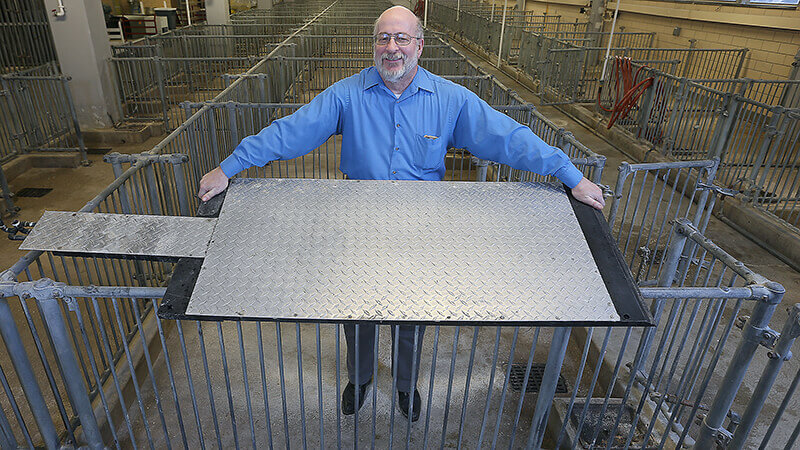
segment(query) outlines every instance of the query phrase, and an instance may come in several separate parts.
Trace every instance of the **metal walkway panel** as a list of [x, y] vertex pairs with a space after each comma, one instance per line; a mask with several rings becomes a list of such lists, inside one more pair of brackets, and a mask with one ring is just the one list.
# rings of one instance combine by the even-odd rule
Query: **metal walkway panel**
[[37, 250], [69, 253], [117, 255], [204, 258], [217, 219], [190, 217], [73, 212], [46, 211], [19, 248], [23, 250]]
[[563, 188], [545, 183], [494, 183], [277, 179], [237, 179], [230, 184], [213, 237], [186, 310], [187, 315], [261, 319], [468, 322], [620, 321]]

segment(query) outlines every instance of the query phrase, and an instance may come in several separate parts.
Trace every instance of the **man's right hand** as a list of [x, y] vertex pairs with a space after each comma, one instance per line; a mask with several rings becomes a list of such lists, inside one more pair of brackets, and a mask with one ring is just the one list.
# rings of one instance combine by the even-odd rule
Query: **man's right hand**
[[202, 201], [207, 201], [223, 191], [227, 188], [229, 178], [224, 173], [220, 167], [217, 167], [203, 176], [200, 181], [198, 196]]

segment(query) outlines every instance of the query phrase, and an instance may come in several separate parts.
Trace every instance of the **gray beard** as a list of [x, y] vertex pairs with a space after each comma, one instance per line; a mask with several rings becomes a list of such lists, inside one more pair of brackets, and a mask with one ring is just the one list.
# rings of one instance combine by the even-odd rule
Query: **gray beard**
[[374, 63], [382, 78], [386, 82], [393, 83], [398, 81], [407, 75], [417, 63], [418, 59], [416, 56], [409, 57], [402, 55], [403, 64], [401, 68], [395, 71], [386, 70], [381, 63], [383, 58], [379, 59], [375, 56]]

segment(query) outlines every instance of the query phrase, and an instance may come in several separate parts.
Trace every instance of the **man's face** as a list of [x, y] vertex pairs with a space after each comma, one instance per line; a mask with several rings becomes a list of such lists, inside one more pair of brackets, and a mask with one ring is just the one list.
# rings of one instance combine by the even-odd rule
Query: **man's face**
[[[422, 40], [412, 38], [410, 44], [404, 47], [397, 44], [396, 39], [392, 38], [386, 45], [374, 44], [374, 63], [384, 81], [389, 82], [397, 82], [413, 72], [417, 66], [419, 57], [421, 53], [423, 44]], [[416, 21], [413, 15], [410, 16], [403, 11], [387, 11], [380, 19], [375, 29], [375, 35], [386, 33], [390, 34], [401, 33], [413, 37], [417, 36]]]

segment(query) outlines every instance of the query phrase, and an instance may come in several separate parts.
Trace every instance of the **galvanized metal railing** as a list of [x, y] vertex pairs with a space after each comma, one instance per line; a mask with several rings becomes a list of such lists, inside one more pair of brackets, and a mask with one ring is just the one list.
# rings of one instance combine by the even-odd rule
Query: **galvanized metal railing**
[[[660, 284], [667, 284], [677, 271], [680, 288], [643, 289], [656, 313], [673, 301], [670, 316], [651, 334], [642, 329], [573, 329], [510, 327], [437, 327], [421, 349], [419, 388], [425, 393], [424, 428], [393, 418], [390, 394], [395, 388], [378, 359], [374, 360], [372, 402], [353, 422], [338, 415], [342, 373], [340, 325], [291, 323], [164, 321], [151, 313], [161, 295], [159, 263], [61, 256], [35, 251], [4, 275], [2, 304], [23, 308], [34, 336], [46, 334], [62, 344], [59, 351], [39, 337], [39, 352], [13, 356], [35, 362], [38, 374], [53, 382], [34, 378], [24, 387], [39, 425], [26, 413], [18, 415], [25, 428], [7, 426], [6, 442], [41, 442], [31, 430], [38, 429], [44, 442], [56, 441], [118, 446], [221, 445], [344, 445], [396, 442], [403, 446], [479, 443], [510, 446], [515, 442], [578, 445], [579, 440], [600, 445], [627, 437], [628, 443], [671, 442], [676, 438], [661, 432], [661, 421], [673, 420], [669, 428], [686, 432], [694, 425], [694, 415], [679, 411], [684, 404], [702, 404], [708, 384], [692, 387], [699, 376], [709, 377], [719, 362], [719, 354], [731, 332], [729, 322], [718, 323], [727, 303], [736, 302], [731, 322], [745, 299], [763, 300], [764, 286], [778, 291], [706, 240], [687, 223], [682, 223], [669, 247], [660, 272]], [[189, 168], [183, 157], [113, 155], [112, 164], [134, 164], [83, 210], [129, 205], [119, 211], [172, 214], [183, 201], [168, 203], [160, 188], [179, 179], [173, 175]], [[524, 413], [537, 402], [525, 393], [548, 384], [568, 388], [553, 401], [554, 417], [547, 435], [537, 434]], [[546, 356], [548, 346], [573, 345], [581, 356], [548, 375]], [[634, 434], [601, 431], [600, 418], [617, 427], [635, 411]], [[378, 327], [377, 354], [391, 355], [384, 328]], [[689, 369], [674, 392], [661, 389], [685, 367]], [[709, 357], [698, 349], [719, 338], [717, 354]], [[13, 330], [4, 325], [4, 340], [15, 353]], [[681, 263], [687, 239], [698, 247]], [[458, 336], [471, 331], [471, 344], [464, 350]], [[24, 282], [31, 277], [48, 276], [70, 284], [42, 280]], [[529, 381], [542, 366], [546, 370], [542, 382]], [[738, 287], [740, 278], [758, 285]], [[44, 414], [63, 419], [55, 425]], [[652, 410], [652, 401], [666, 403]], [[37, 311], [44, 320], [36, 325]], [[632, 360], [631, 372], [624, 363]]]
[[[601, 77], [605, 47], [581, 47], [573, 46], [569, 48], [551, 48], [543, 60], [539, 61], [538, 73], [541, 80], [541, 87], [546, 104], [567, 103], [592, 103], [596, 101], [602, 87], [604, 92], [609, 87], [609, 83], [614, 77], [612, 63], [606, 66], [607, 74]], [[737, 78], [748, 49], [701, 49], [617, 48], [612, 48], [610, 57], [627, 57], [637, 63], [652, 67], [677, 77], [696, 78]], [[605, 85], [601, 86], [601, 80], [605, 80]]]
[[[77, 115], [68, 84], [71, 79], [60, 74], [55, 63], [50, 63], [42, 66], [30, 68], [17, 73], [0, 75], [0, 163], [5, 163], [19, 156], [35, 152], [78, 152], [83, 163], [88, 163], [86, 149], [77, 119]], [[8, 181], [0, 167], [0, 192], [3, 198], [2, 206], [6, 214], [15, 214], [18, 209], [14, 204]]]
[[[795, 168], [798, 154], [798, 109], [776, 106], [783, 102], [796, 103], [800, 82], [796, 81], [708, 80], [697, 81], [673, 76], [651, 68], [643, 68], [638, 78], [654, 77], [653, 85], [625, 118], [617, 121], [617, 126], [653, 144], [661, 153], [678, 160], [720, 158], [718, 181], [720, 185], [737, 190], [745, 200], [793, 226], [797, 225], [798, 172]], [[613, 87], [617, 82], [616, 77], [610, 75], [602, 99], [603, 104], [611, 105], [618, 93]], [[743, 92], [774, 103], [769, 104], [744, 97]]]
[[[777, 338], [767, 355], [768, 361], [764, 365], [764, 369], [752, 394], [746, 409], [742, 415], [742, 420], [725, 435], [729, 440], [728, 448], [737, 449], [758, 445], [758, 449], [775, 448], [782, 444], [786, 450], [794, 447], [800, 434], [800, 422], [787, 423], [784, 416], [787, 412], [787, 406], [792, 402], [796, 402], [795, 392], [800, 381], [800, 370], [795, 374], [782, 397], [780, 404], [775, 412], [771, 415], [760, 416], [769, 394], [775, 392], [775, 382], [785, 362], [789, 361], [793, 357], [791, 349], [800, 334], [800, 304], [795, 304], [791, 309], [779, 335], [772, 335]], [[768, 427], [763, 436], [752, 436], [747, 440], [757, 422]]]
[[0, 4], [0, 42], [4, 42], [0, 49], [0, 73], [14, 73], [51, 63], [57, 64], [58, 60], [48, 18], [48, 12], [43, 0], [10, 0]]
[[[161, 446], [312, 445], [328, 446], [378, 443], [382, 446], [475, 445], [575, 446], [648, 445], [670, 446], [698, 435], [695, 416], [715, 398], [702, 437], [717, 433], [739, 380], [756, 343], [744, 338], [731, 363], [723, 349], [738, 338], [732, 326], [743, 304], [753, 303], [754, 312], [744, 328], [750, 336], [762, 329], [783, 290], [752, 272], [680, 220], [660, 257], [639, 264], [644, 282], [656, 275], [658, 287], [642, 288], [659, 325], [653, 329], [581, 329], [510, 327], [435, 327], [417, 353], [422, 356], [419, 384], [425, 394], [422, 423], [394, 419], [394, 386], [386, 369], [396, 352], [387, 347], [388, 330], [376, 326], [379, 359], [372, 361], [377, 386], [370, 394], [373, 403], [351, 422], [339, 416], [341, 392], [341, 325], [335, 324], [176, 321], [159, 319], [153, 312], [172, 267], [171, 263], [70, 256], [32, 251], [0, 277], [0, 330], [17, 380], [0, 373], [7, 402], [12, 405], [12, 414], [0, 414], [0, 438], [7, 446], [74, 443], [98, 447]], [[244, 101], [245, 85], [266, 64], [262, 59], [242, 77], [229, 77], [230, 85], [213, 102], [185, 103], [188, 118], [150, 152], [140, 155], [108, 155], [117, 179], [86, 206], [83, 211], [189, 215], [197, 212], [196, 181], [228, 155], [241, 138], [301, 105], [225, 101], [234, 89]], [[664, 231], [666, 220], [690, 216], [702, 224], [714, 202], [703, 183], [713, 180], [713, 161], [697, 165], [636, 167], [643, 177], [626, 176], [617, 192], [615, 222], [632, 240], [637, 228]], [[494, 80], [489, 91], [493, 105], [531, 127], [549, 144], [562, 146], [589, 178], [597, 180], [605, 161]], [[307, 157], [248, 171], [249, 176], [338, 177], [335, 137]], [[533, 176], [473, 160], [464, 150], [450, 149], [446, 162], [452, 180], [526, 180]], [[570, 345], [580, 357], [557, 369], [545, 354]], [[713, 374], [725, 367], [730, 371], [721, 384], [727, 393], [712, 398]], [[658, 193], [659, 206], [622, 200], [638, 196], [638, 190]], [[486, 74], [461, 79], [480, 90]], [[566, 391], [554, 397], [545, 393], [557, 390], [561, 376]], [[526, 394], [538, 388], [543, 393], [535, 400]], [[543, 369], [542, 381], [533, 381], [533, 374]], [[463, 333], [471, 334], [471, 345], [465, 346]], [[554, 407], [549, 423], [546, 404]], [[705, 352], [711, 342], [717, 343], [713, 352]], [[22, 334], [14, 316], [25, 324]], [[604, 432], [601, 422], [614, 424]], [[531, 425], [548, 422], [547, 429]]]

